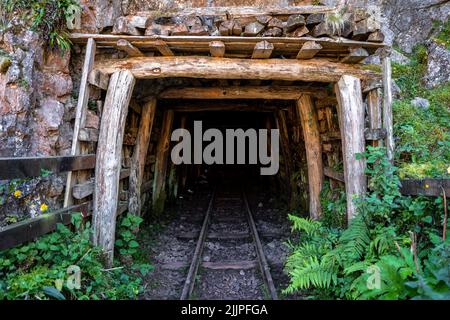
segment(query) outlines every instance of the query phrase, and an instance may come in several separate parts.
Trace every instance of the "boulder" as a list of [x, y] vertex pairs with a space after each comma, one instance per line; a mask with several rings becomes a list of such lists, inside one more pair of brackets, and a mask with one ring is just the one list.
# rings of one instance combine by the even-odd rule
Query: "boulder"
[[411, 101], [411, 105], [417, 108], [426, 109], [428, 109], [430, 104], [430, 102], [426, 99], [420, 97], [416, 97]]

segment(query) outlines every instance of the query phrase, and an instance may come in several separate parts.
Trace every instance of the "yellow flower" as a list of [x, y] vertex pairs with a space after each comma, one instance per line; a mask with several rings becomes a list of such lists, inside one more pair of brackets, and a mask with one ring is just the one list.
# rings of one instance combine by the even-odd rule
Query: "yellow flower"
[[19, 198], [22, 194], [23, 193], [19, 190], [16, 190], [13, 195], [15, 196], [13, 197]]
[[48, 210], [48, 206], [46, 204], [42, 204], [40, 207], [41, 212], [46, 212]]
[[447, 169], [448, 174], [450, 174], [450, 165]]
[[426, 183], [424, 187], [426, 188], [429, 188], [429, 185], [427, 184]]

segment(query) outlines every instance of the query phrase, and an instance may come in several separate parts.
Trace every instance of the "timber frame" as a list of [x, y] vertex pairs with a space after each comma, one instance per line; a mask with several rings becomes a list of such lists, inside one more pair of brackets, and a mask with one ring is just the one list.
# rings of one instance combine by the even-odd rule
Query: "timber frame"
[[[96, 164], [94, 181], [78, 173], [75, 178], [71, 173], [68, 178], [65, 201], [66, 207], [81, 201], [87, 195], [93, 195], [93, 212], [94, 242], [104, 249], [111, 265], [114, 247], [115, 220], [121, 201], [127, 201], [128, 211], [142, 215], [144, 194], [151, 190], [152, 207], [155, 212], [162, 211], [166, 197], [175, 195], [179, 187], [166, 186], [167, 180], [174, 179], [176, 169], [168, 164], [170, 137], [176, 113], [222, 110], [243, 110], [273, 113], [275, 125], [279, 128], [285, 170], [290, 190], [297, 188], [290, 178], [294, 170], [291, 150], [301, 143], [306, 153], [309, 212], [313, 220], [321, 217], [320, 194], [325, 178], [329, 178], [332, 185], [344, 184], [347, 195], [347, 216], [349, 221], [357, 214], [352, 198], [367, 191], [364, 160], [356, 160], [356, 154], [364, 151], [367, 143], [374, 145], [386, 144], [391, 160], [393, 149], [389, 50], [384, 43], [335, 38], [293, 37], [225, 36], [94, 34], [72, 33], [71, 40], [77, 45], [87, 44], [86, 55], [81, 81], [72, 152], [73, 156], [89, 153], [84, 142], [96, 143]], [[186, 78], [205, 81], [217, 81], [220, 85], [169, 87], [136, 100], [133, 96], [133, 91], [140, 81], [163, 78]], [[94, 88], [104, 92], [99, 100], [100, 126], [97, 131], [85, 128], [89, 91]], [[292, 100], [293, 107], [283, 108], [261, 104], [227, 104], [226, 99]], [[377, 50], [383, 52], [383, 74], [365, 69], [358, 63]], [[155, 138], [153, 131], [159, 101], [179, 101], [176, 105], [163, 109], [162, 126], [157, 129], [159, 136]], [[144, 179], [146, 161], [152, 162], [153, 179]], [[308, 8], [308, 15], [326, 12], [329, 8], [312, 13], [316, 8]], [[147, 156], [151, 148], [156, 156], [151, 160]], [[279, 17], [296, 11], [289, 11], [276, 13]], [[210, 103], [193, 104], [194, 100], [204, 100]], [[128, 169], [128, 182], [121, 173]], [[119, 58], [112, 58], [111, 52], [119, 52]], [[336, 170], [341, 160], [343, 165], [343, 171]], [[181, 126], [186, 125], [186, 117], [181, 119]], [[254, 12], [243, 18], [254, 17]], [[131, 122], [133, 131], [127, 130]]]

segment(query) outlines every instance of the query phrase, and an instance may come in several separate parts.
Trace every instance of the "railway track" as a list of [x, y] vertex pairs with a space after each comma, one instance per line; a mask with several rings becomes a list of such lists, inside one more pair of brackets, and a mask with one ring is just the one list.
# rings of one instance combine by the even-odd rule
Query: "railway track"
[[[261, 242], [247, 197], [244, 191], [236, 192], [214, 190], [210, 199], [202, 224], [189, 270], [185, 280], [180, 299], [185, 300], [195, 297], [216, 299], [222, 297], [236, 298], [236, 291], [240, 290], [242, 299], [269, 298], [277, 300], [278, 298], [267, 260]], [[242, 296], [242, 291], [248, 292], [248, 296]], [[220, 292], [220, 296], [215, 296], [214, 292]], [[247, 286], [250, 290], [241, 290]]]

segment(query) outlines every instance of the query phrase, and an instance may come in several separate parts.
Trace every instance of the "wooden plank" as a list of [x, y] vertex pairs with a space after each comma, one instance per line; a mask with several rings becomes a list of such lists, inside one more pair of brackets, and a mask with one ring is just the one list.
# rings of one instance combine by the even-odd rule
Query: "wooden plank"
[[106, 263], [109, 267], [112, 263], [114, 248], [116, 214], [118, 206], [119, 182], [121, 163], [122, 144], [125, 128], [125, 122], [129, 104], [135, 83], [135, 79], [129, 71], [125, 70], [112, 74], [105, 101], [105, 106], [103, 112], [97, 151], [97, 157], [95, 175], [95, 187], [93, 207], [93, 225], [94, 229], [93, 240], [94, 244], [102, 248], [106, 256]]
[[53, 173], [58, 173], [81, 170], [92, 169], [95, 167], [95, 155], [91, 154], [92, 155], [72, 156], [37, 157], [9, 158], [0, 158], [0, 180], [7, 180], [20, 178], [21, 179], [31, 177], [37, 177], [41, 175], [43, 170], [51, 171]]
[[225, 87], [173, 87], [166, 89], [159, 94], [158, 98], [161, 99], [241, 99], [267, 99], [290, 100], [298, 100], [302, 94], [312, 95], [318, 98], [322, 98], [327, 96], [327, 92], [326, 88], [306, 86], [229, 86]]
[[161, 40], [157, 40], [154, 44], [155, 48], [164, 56], [174, 56], [174, 54], [165, 41]]
[[223, 57], [225, 54], [225, 44], [221, 41], [212, 41], [209, 43], [210, 53], [212, 57]]
[[369, 54], [366, 49], [360, 48], [351, 48], [349, 54], [342, 58], [341, 61], [342, 63], [353, 64], [357, 64], [363, 61], [363, 60], [369, 56]]
[[314, 41], [308, 41], [303, 44], [301, 49], [300, 50], [297, 55], [297, 59], [312, 59], [323, 47], [318, 43]]
[[116, 45], [118, 49], [127, 53], [129, 57], [140, 57], [144, 56], [144, 53], [139, 49], [126, 40], [125, 39], [121, 39], [117, 41], [117, 45]]
[[[94, 192], [95, 186], [95, 182], [93, 181], [88, 181], [86, 182], [74, 185], [72, 193], [73, 197], [78, 200], [83, 199], [93, 194]], [[128, 169], [122, 169], [120, 175], [119, 179], [122, 180], [129, 177], [130, 175], [130, 170]]]
[[382, 97], [381, 90], [379, 89], [375, 89], [368, 92], [367, 97], [368, 116], [369, 120], [369, 129], [377, 129], [382, 128], [382, 103], [381, 101]]
[[106, 74], [98, 70], [93, 70], [89, 73], [88, 80], [89, 84], [93, 85], [103, 90], [107, 90], [109, 82], [109, 75]]
[[[80, 82], [80, 86], [76, 111], [74, 129], [71, 151], [72, 156], [80, 154], [79, 134], [81, 129], [84, 128], [88, 103], [89, 99], [90, 89], [88, 83], [88, 77], [92, 70], [93, 69], [96, 51], [96, 44], [94, 39], [89, 38], [87, 43], [84, 63]], [[67, 176], [66, 186], [64, 200], [64, 207], [70, 206], [73, 202], [72, 193], [72, 188], [76, 181], [73, 176], [73, 172], [69, 172]]]
[[336, 180], [336, 181], [345, 182], [344, 175], [344, 174], [333, 169], [329, 167], [324, 167], [324, 174], [325, 176], [330, 178]]
[[365, 169], [366, 167], [364, 159], [356, 160], [356, 154], [365, 152], [364, 123], [365, 119], [360, 80], [354, 77], [345, 75], [338, 82], [335, 86], [336, 95], [338, 99], [338, 112], [342, 141], [342, 147], [347, 204], [347, 217], [349, 224], [358, 212], [353, 201], [353, 197], [361, 195], [366, 191], [366, 182]]
[[315, 220], [320, 219], [322, 212], [320, 200], [320, 193], [322, 188], [323, 182], [322, 148], [320, 138], [319, 127], [316, 110], [311, 96], [307, 95], [302, 95], [302, 97], [298, 100], [296, 105], [302, 127], [306, 153], [308, 173], [309, 199], [309, 209], [310, 217]]
[[173, 110], [165, 110], [164, 112], [161, 133], [157, 147], [155, 168], [153, 190], [153, 213], [157, 214], [161, 213], [164, 209], [164, 205], [166, 198], [166, 192], [165, 188], [166, 184], [167, 167], [169, 155], [170, 137], [172, 130], [172, 126], [173, 122], [174, 114]]
[[274, 47], [271, 43], [265, 40], [264, 40], [255, 44], [255, 46], [252, 55], [251, 59], [269, 59], [272, 54]]
[[432, 196], [443, 196], [443, 190], [445, 191], [446, 197], [450, 197], [450, 179], [433, 179], [410, 179], [402, 180], [401, 183], [400, 192], [404, 195], [410, 195], [417, 196], [415, 195]]
[[141, 215], [141, 211], [142, 207], [141, 202], [141, 192], [145, 163], [151, 135], [153, 123], [156, 110], [156, 99], [152, 99], [143, 106], [139, 128], [131, 162], [129, 185], [129, 211], [134, 214]]
[[385, 145], [387, 152], [387, 156], [389, 160], [393, 163], [394, 159], [394, 155], [395, 145], [393, 134], [393, 126], [392, 103], [392, 75], [391, 62], [388, 52], [384, 52], [382, 57], [383, 75], [383, 126], [386, 130], [386, 134]]
[[51, 213], [41, 215], [35, 218], [29, 219], [4, 227], [0, 228], [0, 250], [7, 249], [26, 242], [35, 240], [36, 238], [55, 230], [58, 223], [61, 223], [65, 225], [70, 224], [72, 215], [77, 212], [81, 212], [85, 216], [89, 215], [90, 207], [90, 201], [85, 203], [76, 205], [57, 210]]
[[150, 57], [130, 58], [118, 60], [108, 59], [97, 62], [96, 68], [107, 74], [126, 69], [131, 71], [137, 79], [147, 79], [171, 77], [181, 77], [207, 79], [249, 79], [272, 80], [295, 80], [325, 82], [336, 82], [344, 75], [350, 75], [361, 79], [378, 78], [377, 74], [369, 70], [364, 70], [353, 65], [338, 63], [315, 59], [306, 60], [282, 59], [234, 59], [224, 58], [218, 59], [211, 57]]

